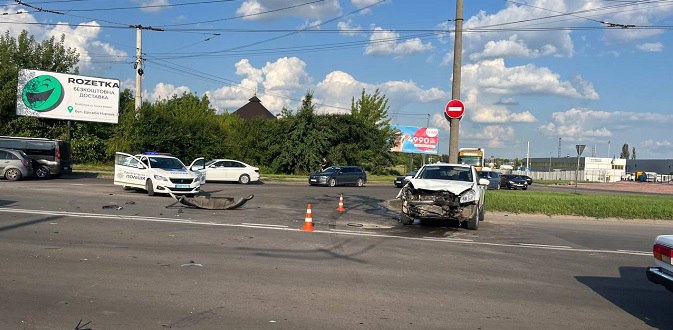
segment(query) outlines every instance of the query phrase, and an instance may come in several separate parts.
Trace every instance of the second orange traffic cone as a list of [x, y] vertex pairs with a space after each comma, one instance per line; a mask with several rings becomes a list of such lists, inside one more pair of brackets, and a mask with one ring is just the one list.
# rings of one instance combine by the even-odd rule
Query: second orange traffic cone
[[307, 203], [307, 207], [305, 220], [303, 228], [300, 230], [305, 231], [313, 231], [314, 227], [312, 217], [312, 205]]
[[340, 197], [337, 209], [336, 210], [336, 211], [340, 212], [344, 212], [347, 210], [344, 207], [343, 195], [341, 194], [340, 193]]

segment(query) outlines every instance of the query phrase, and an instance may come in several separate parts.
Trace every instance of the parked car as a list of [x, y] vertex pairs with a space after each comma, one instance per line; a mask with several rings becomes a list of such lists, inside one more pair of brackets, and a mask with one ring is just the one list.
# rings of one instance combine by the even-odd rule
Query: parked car
[[311, 185], [324, 185], [332, 187], [339, 185], [354, 185], [360, 187], [367, 183], [367, 174], [362, 168], [355, 166], [332, 166], [323, 170], [323, 171], [314, 173], [309, 176], [308, 183]]
[[72, 173], [72, 151], [70, 142], [66, 141], [41, 138], [18, 137], [0, 136], [0, 148], [19, 150], [24, 152], [35, 161], [33, 167], [34, 175], [39, 178], [58, 177], [63, 174], [67, 174]]
[[397, 196], [402, 202], [402, 207], [400, 215], [401, 224], [407, 225], [412, 224], [414, 219], [435, 218], [451, 220], [456, 220], [464, 227], [473, 230], [478, 228], [480, 221], [484, 220], [484, 202], [486, 186], [490, 183], [487, 179], [479, 178], [476, 169], [472, 166], [461, 164], [427, 164], [422, 167], [414, 178], [409, 179], [409, 183], [401, 189]]
[[499, 172], [491, 171], [478, 171], [478, 176], [485, 179], [489, 180], [489, 184], [487, 185], [487, 189], [500, 189], [500, 185], [501, 181], [500, 174]]
[[26, 153], [20, 150], [0, 148], [0, 176], [9, 181], [16, 181], [33, 175], [32, 161]]
[[532, 185], [533, 183], [533, 179], [530, 177], [526, 175], [519, 175], [525, 180], [526, 180], [528, 186]]
[[133, 188], [144, 189], [150, 197], [158, 193], [167, 194], [171, 193], [173, 194], [194, 195], [199, 193], [202, 184], [204, 184], [206, 176], [205, 169], [205, 162], [202, 157], [195, 159], [188, 168], [178, 158], [168, 155], [151, 152], [135, 155], [118, 152], [115, 155], [115, 165], [114, 184], [122, 186], [125, 190]]
[[226, 181], [237, 182], [241, 184], [246, 184], [260, 180], [259, 168], [250, 165], [237, 160], [225, 159], [213, 159], [205, 163], [207, 174], [207, 181]]
[[417, 171], [413, 171], [403, 175], [397, 176], [394, 181], [394, 185], [399, 188], [403, 187], [408, 181], [409, 179], [414, 177], [416, 175]]
[[653, 247], [653, 254], [656, 267], [651, 267], [647, 268], [646, 274], [649, 281], [654, 282], [652, 283], [663, 285], [668, 290], [673, 292], [673, 235], [661, 235], [656, 238]]
[[501, 174], [501, 178], [500, 185], [501, 188], [514, 189], [519, 189], [526, 190], [528, 187], [527, 181], [519, 175], [509, 174]]

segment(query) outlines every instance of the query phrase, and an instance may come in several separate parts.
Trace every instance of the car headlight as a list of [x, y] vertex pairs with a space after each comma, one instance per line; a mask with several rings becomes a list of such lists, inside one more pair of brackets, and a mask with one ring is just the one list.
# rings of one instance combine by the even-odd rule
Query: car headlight
[[512, 181], [508, 181], [509, 184], [514, 184], [514, 182]]
[[475, 201], [476, 197], [476, 193], [475, 190], [469, 190], [461, 195], [460, 198], [460, 203], [467, 203]]
[[162, 181], [169, 181], [166, 177], [159, 175], [155, 174], [154, 177], [154, 179]]

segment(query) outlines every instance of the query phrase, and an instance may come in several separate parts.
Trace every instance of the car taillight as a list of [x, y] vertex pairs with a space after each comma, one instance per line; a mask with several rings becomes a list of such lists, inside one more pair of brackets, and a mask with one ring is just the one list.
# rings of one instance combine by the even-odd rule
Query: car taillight
[[671, 264], [671, 260], [673, 256], [673, 249], [667, 246], [662, 245], [658, 244], [655, 244], [653, 248], [653, 253], [655, 258], [661, 261]]
[[29, 166], [29, 161], [24, 159], [22, 161], [21, 159], [21, 163], [24, 165], [22, 166], [27, 166], [25, 167]]
[[60, 161], [61, 155], [60, 148], [57, 145], [56, 150], [56, 159], [59, 159]]

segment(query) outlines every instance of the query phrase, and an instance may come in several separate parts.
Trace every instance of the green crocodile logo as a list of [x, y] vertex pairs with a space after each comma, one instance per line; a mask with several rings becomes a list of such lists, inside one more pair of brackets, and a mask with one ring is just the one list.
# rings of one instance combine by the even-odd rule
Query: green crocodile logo
[[43, 112], [51, 111], [60, 105], [64, 97], [64, 90], [62, 85], [55, 77], [48, 75], [40, 75], [28, 81], [24, 87], [22, 93], [22, 99], [25, 106], [34, 111]]

